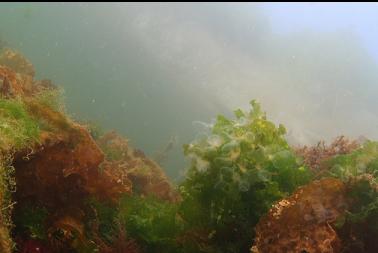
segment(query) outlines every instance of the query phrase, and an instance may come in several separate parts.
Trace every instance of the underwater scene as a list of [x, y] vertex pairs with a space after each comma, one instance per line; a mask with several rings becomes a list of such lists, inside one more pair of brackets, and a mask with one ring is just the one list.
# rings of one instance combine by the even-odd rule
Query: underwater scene
[[378, 253], [378, 45], [378, 4], [373, 3], [18, 3], [0, 3], [0, 253], [343, 253]]

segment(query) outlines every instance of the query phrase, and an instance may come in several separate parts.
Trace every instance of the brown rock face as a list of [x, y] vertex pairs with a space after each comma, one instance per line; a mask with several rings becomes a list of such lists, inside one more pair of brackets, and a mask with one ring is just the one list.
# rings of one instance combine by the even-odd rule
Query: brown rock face
[[344, 212], [347, 206], [346, 189], [344, 183], [336, 179], [328, 178], [310, 183], [310, 184], [300, 188], [291, 196], [278, 202], [269, 212], [268, 214], [261, 219], [256, 228], [256, 237], [255, 244], [252, 248], [252, 252], [257, 253], [291, 252], [294, 253], [302, 252], [313, 253], [333, 253], [340, 252], [341, 247], [340, 240], [332, 226], [333, 222]]

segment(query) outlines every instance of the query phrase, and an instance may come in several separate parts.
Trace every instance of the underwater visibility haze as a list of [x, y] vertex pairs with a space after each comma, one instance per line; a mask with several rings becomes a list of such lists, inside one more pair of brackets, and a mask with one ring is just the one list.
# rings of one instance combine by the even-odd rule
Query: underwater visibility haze
[[0, 253], [74, 253], [222, 253], [327, 252], [378, 253], [378, 102], [378, 7], [377, 3], [0, 3]]

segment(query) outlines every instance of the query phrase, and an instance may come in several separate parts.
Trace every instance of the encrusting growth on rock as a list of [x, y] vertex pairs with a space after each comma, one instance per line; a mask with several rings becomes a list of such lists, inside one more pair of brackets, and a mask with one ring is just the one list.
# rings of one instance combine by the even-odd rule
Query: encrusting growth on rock
[[[15, 204], [12, 214], [12, 219], [16, 223], [12, 233], [16, 245], [17, 252], [37, 252], [37, 248], [42, 252], [70, 252], [74, 250], [80, 252], [120, 252], [127, 248], [132, 252], [137, 252], [138, 247], [121, 227], [118, 234], [114, 238], [114, 242], [110, 246], [99, 230], [91, 229], [89, 224], [96, 224], [96, 212], [89, 203], [89, 199], [108, 203], [116, 208], [120, 197], [126, 194], [132, 194], [133, 188], [140, 188], [145, 194], [154, 192], [163, 199], [173, 199], [173, 191], [161, 168], [143, 155], [136, 152], [121, 161], [107, 160], [102, 150], [85, 127], [73, 121], [62, 111], [51, 106], [56, 101], [46, 101], [44, 94], [59, 92], [50, 80], [34, 81], [34, 66], [24, 57], [16, 51], [6, 48], [0, 56], [0, 117], [7, 117], [0, 128], [5, 134], [0, 148], [4, 156], [12, 156], [11, 161], [3, 161], [16, 170], [11, 179], [16, 183], [17, 191], [11, 193], [5, 186], [0, 190], [1, 196], [10, 195]], [[9, 236], [12, 225], [3, 224], [3, 219], [0, 219], [0, 252], [10, 253], [13, 243]], [[21, 214], [27, 209], [35, 208], [36, 215], [44, 219], [37, 222], [22, 220], [31, 218]], [[26, 122], [36, 130], [25, 129], [25, 135], [17, 136]], [[14, 132], [7, 130], [6, 122], [21, 127]], [[35, 234], [38, 225], [42, 227], [41, 233]], [[100, 141], [101, 146], [109, 144], [104, 142], [105, 136]], [[44, 217], [37, 213], [46, 209]], [[126, 159], [138, 164], [127, 164]], [[2, 206], [6, 204], [3, 200]]]
[[340, 180], [330, 178], [317, 181], [315, 181], [310, 184], [300, 188], [289, 197], [282, 200], [275, 204], [268, 214], [262, 218], [256, 228], [256, 244], [252, 249], [252, 253], [265, 252], [275, 253], [284, 252], [290, 253], [303, 252], [313, 253], [318, 252], [328, 253], [339, 252], [340, 248], [340, 240], [331, 225], [345, 210], [347, 206], [346, 187]]

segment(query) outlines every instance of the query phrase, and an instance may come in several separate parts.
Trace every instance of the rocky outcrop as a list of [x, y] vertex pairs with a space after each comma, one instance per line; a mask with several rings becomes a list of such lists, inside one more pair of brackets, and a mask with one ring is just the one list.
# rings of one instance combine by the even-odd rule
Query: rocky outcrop
[[267, 215], [261, 218], [256, 228], [256, 235], [255, 244], [252, 248], [252, 253], [275, 253], [288, 252], [296, 253], [300, 252], [315, 253], [331, 253], [340, 252], [341, 246], [341, 241], [332, 225], [345, 210], [348, 204], [346, 196], [346, 187], [344, 183], [337, 179], [329, 178], [313, 182], [306, 186], [300, 188], [289, 197], [280, 201], [271, 209]]
[[[57, 101], [43, 94], [52, 94], [58, 90], [50, 80], [34, 80], [35, 71], [31, 62], [14, 50], [4, 49], [0, 57], [0, 100], [13, 102], [26, 111], [22, 111], [35, 129], [35, 136], [26, 142], [26, 138], [7, 138], [0, 149], [3, 156], [0, 162], [7, 163], [2, 168], [6, 176], [0, 178], [5, 181], [15, 181], [16, 189], [13, 193], [5, 185], [0, 192], [0, 206], [9, 204], [2, 200], [4, 195], [11, 196], [10, 204], [14, 207], [13, 212], [2, 213], [0, 221], [0, 252], [11, 253], [13, 243], [9, 236], [12, 226], [5, 223], [5, 217], [16, 221], [13, 240], [17, 243], [17, 252], [70, 252], [74, 249], [83, 252], [98, 250], [102, 252], [119, 252], [126, 248], [130, 252], [137, 252], [137, 247], [133, 241], [128, 239], [126, 234], [122, 229], [114, 239], [114, 245], [110, 245], [99, 235], [100, 231], [96, 226], [97, 212], [87, 203], [92, 199], [112, 205], [116, 204], [121, 195], [132, 193], [133, 189], [140, 189], [143, 194], [155, 193], [162, 199], [173, 200], [174, 191], [161, 168], [141, 153], [127, 146], [127, 155], [116, 161], [107, 159], [100, 146], [107, 147], [114, 145], [122, 152], [126, 150], [116, 143], [124, 139], [118, 135], [104, 136], [97, 144], [90, 134], [87, 128], [71, 120], [64, 111], [51, 105]], [[17, 122], [20, 116], [18, 111], [5, 107], [0, 109], [0, 115], [5, 114], [10, 123]], [[24, 217], [25, 211], [35, 211], [36, 216]], [[14, 168], [14, 174], [8, 175], [7, 168]], [[15, 140], [19, 141], [22, 145], [15, 145]], [[35, 231], [41, 228], [39, 234]]]

